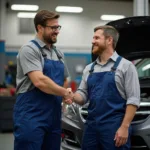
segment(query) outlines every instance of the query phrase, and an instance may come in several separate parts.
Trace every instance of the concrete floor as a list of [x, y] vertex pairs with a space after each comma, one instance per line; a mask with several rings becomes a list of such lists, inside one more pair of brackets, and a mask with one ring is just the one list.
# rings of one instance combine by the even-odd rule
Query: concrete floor
[[[13, 144], [14, 140], [13, 133], [0, 133], [0, 150], [13, 150]], [[140, 150], [142, 150], [141, 148]]]
[[14, 142], [13, 134], [11, 133], [0, 133], [0, 150], [13, 150], [13, 140]]
[[13, 150], [13, 146], [14, 140], [13, 133], [0, 133], [0, 150]]

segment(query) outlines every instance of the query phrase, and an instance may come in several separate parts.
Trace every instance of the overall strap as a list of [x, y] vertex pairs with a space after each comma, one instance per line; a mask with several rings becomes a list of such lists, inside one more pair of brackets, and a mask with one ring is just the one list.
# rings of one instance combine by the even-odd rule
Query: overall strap
[[94, 61], [89, 72], [90, 74], [93, 73], [94, 69], [94, 67], [97, 63], [98, 62]]
[[41, 52], [43, 57], [46, 58], [47, 56], [47, 55], [43, 50], [41, 46], [39, 45], [37, 41], [33, 40], [30, 41], [35, 44], [40, 50]]
[[[30, 41], [33, 42], [41, 51], [43, 57], [46, 58], [47, 54], [43, 51], [41, 47], [38, 43], [37, 41], [33, 40]], [[57, 51], [55, 46], [52, 47], [58, 58], [60, 61], [62, 58], [62, 56], [57, 52], [59, 51]]]
[[56, 54], [59, 60], [63, 59], [62, 58], [62, 57], [58, 52], [55, 46], [52, 47]]
[[122, 58], [123, 57], [119, 56], [118, 57], [114, 65], [111, 69], [112, 71], [116, 71], [117, 68]]

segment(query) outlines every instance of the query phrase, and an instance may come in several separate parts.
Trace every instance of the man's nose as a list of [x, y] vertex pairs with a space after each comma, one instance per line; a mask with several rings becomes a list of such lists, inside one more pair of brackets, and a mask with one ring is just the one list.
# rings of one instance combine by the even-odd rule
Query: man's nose
[[96, 43], [95, 42], [94, 38], [92, 41], [92, 44]]
[[60, 31], [59, 30], [55, 30], [54, 33], [59, 34]]

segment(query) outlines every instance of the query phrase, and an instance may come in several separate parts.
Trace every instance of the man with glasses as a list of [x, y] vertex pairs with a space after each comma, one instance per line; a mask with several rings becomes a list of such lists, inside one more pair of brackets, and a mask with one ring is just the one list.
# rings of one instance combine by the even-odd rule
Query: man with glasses
[[62, 97], [69, 99], [73, 98], [72, 97], [72, 93], [67, 90], [63, 85], [67, 85], [67, 80], [68, 74], [67, 69], [64, 64], [64, 57], [62, 53], [56, 49], [56, 48], [53, 44], [57, 42], [57, 36], [61, 27], [58, 22], [59, 15], [53, 12], [50, 12], [46, 10], [42, 10], [35, 15], [34, 21], [35, 27], [37, 34], [34, 40], [32, 40], [21, 48], [17, 57], [17, 98], [16, 103], [14, 109], [14, 135], [15, 139], [14, 144], [14, 150], [60, 150], [61, 132], [61, 109]]

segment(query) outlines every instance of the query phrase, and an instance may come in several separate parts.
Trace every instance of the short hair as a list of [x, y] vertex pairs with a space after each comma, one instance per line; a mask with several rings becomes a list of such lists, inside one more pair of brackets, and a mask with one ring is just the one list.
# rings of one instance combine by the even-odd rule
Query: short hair
[[36, 15], [34, 19], [34, 23], [36, 31], [38, 32], [37, 26], [39, 25], [44, 26], [46, 26], [47, 21], [50, 19], [57, 19], [61, 16], [60, 15], [54, 12], [53, 12], [46, 10], [42, 10], [40, 11], [36, 14]]
[[115, 50], [119, 37], [119, 33], [113, 26], [105, 25], [103, 26], [98, 26], [94, 28], [94, 32], [95, 32], [100, 29], [101, 30], [103, 30], [103, 33], [105, 37], [111, 36], [113, 39], [113, 47]]

